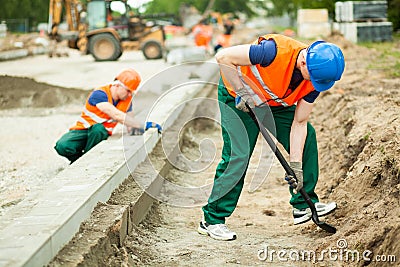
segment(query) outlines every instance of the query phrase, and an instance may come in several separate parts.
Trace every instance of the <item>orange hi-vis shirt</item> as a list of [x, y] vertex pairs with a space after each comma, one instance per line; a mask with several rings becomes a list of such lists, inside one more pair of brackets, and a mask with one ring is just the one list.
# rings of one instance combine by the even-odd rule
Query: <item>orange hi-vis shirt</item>
[[[90, 95], [86, 101], [84, 110], [82, 111], [80, 119], [77, 121], [76, 125], [70, 128], [70, 130], [80, 130], [87, 129], [93, 125], [99, 123], [103, 124], [109, 135], [112, 135], [113, 130], [117, 124], [117, 122], [113, 120], [110, 116], [103, 112], [95, 106], [90, 105], [88, 100], [89, 100]], [[123, 112], [127, 112], [131, 104], [132, 96], [128, 96], [126, 100], [120, 100], [116, 106], [117, 109]], [[109, 103], [113, 104], [113, 101], [110, 88], [111, 88], [111, 85], [106, 85], [95, 90], [100, 90], [105, 92], [108, 98]]]
[[[245, 89], [252, 95], [255, 105], [259, 106], [265, 103], [270, 106], [291, 106], [295, 104], [306, 95], [315, 90], [310, 80], [304, 80], [295, 88], [288, 88], [295, 68], [298, 56], [301, 50], [307, 48], [306, 44], [300, 42], [285, 36], [276, 34], [269, 34], [260, 37], [253, 44], [258, 44], [264, 40], [274, 40], [277, 48], [277, 53], [275, 58], [270, 65], [263, 67], [260, 64], [248, 66], [238, 66], [237, 70], [241, 79]], [[231, 95], [237, 97], [234, 89], [223, 75], [221, 75], [225, 86]]]
[[212, 39], [213, 31], [213, 29], [211, 25], [196, 25], [193, 29], [193, 33], [195, 38], [195, 42], [196, 46], [201, 46], [208, 47], [209, 44]]

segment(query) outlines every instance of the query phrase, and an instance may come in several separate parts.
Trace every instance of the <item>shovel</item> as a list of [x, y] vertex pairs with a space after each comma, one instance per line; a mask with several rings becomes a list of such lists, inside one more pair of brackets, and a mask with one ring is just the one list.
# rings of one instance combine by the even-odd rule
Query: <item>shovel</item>
[[[279, 150], [269, 134], [265, 128], [255, 114], [254, 110], [252, 109], [246, 104], [246, 105], [250, 112], [250, 114], [257, 123], [262, 134], [265, 139], [270, 147], [274, 152], [279, 161], [285, 170], [287, 174], [291, 175], [297, 180], [294, 172], [289, 165]], [[312, 220], [317, 226], [330, 233], [336, 233], [336, 228], [326, 223], [319, 220], [318, 216], [317, 211], [314, 204], [311, 200], [309, 196], [303, 187], [299, 192], [305, 200], [307, 204], [310, 208], [312, 213]]]

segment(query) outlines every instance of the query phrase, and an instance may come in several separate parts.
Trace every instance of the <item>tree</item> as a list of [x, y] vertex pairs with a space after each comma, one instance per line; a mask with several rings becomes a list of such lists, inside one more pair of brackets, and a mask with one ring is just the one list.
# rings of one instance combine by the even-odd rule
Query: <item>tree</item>
[[328, 9], [330, 16], [334, 16], [334, 6], [337, 1], [331, 0], [321, 0], [317, 1], [301, 0], [283, 1], [277, 0], [270, 0], [273, 4], [273, 9], [270, 9], [270, 15], [274, 16], [278, 16], [282, 15], [286, 13], [294, 20], [297, 16], [297, 10], [303, 8], [324, 8]]
[[28, 19], [29, 25], [33, 26], [40, 22], [47, 22], [48, 20], [49, 0], [2, 0], [1, 2], [0, 15], [0, 19], [4, 20], [11, 19]]
[[[47, 22], [48, 18], [49, 0], [1, 0], [0, 19], [28, 19], [31, 26], [35, 26], [38, 22]], [[278, 0], [268, 0], [274, 4], [274, 8], [269, 10], [269, 15], [277, 15], [288, 14], [292, 19], [296, 19], [298, 8], [327, 8], [332, 19], [334, 16], [334, 9], [336, 0], [320, 0], [316, 1], [302, 0], [290, 0], [286, 1]], [[146, 4], [146, 13], [150, 14], [155, 13], [169, 13], [179, 15], [179, 8], [183, 3], [192, 5], [198, 9], [202, 14], [211, 0], [207, 1], [201, 0], [154, 0]], [[261, 7], [265, 7], [266, 0], [251, 1], [245, 0], [215, 0], [213, 6], [213, 10], [222, 13], [233, 12], [231, 13], [242, 12], [249, 16], [256, 15], [249, 5]], [[395, 30], [400, 29], [400, 0], [388, 0], [388, 18], [393, 24]], [[82, 3], [86, 3], [88, 0], [81, 0]], [[361, 2], [366, 0], [357, 0]]]
[[[320, 0], [318, 1], [300, 0], [283, 1], [279, 0], [271, 0], [274, 6], [273, 9], [269, 9], [269, 14], [273, 16], [277, 16], [282, 15], [286, 13], [293, 19], [295, 19], [297, 15], [297, 10], [301, 8], [327, 8], [331, 18], [334, 18], [335, 13], [335, 3], [342, 1], [330, 0]], [[388, 20], [392, 22], [394, 30], [400, 29], [400, 0], [388, 0]], [[365, 0], [354, 0], [357, 1], [367, 1]], [[366, 0], [369, 1], [375, 1], [373, 0]]]
[[[182, 4], [192, 5], [198, 9], [200, 13], [203, 13], [206, 9], [210, 1], [198, 0], [154, 0], [146, 4], [146, 14], [161, 13], [165, 12], [179, 15], [179, 9]], [[212, 10], [222, 13], [226, 13], [230, 12], [234, 13], [239, 11], [244, 13], [248, 15], [254, 15], [254, 13], [250, 8], [248, 0], [236, 0], [234, 1], [230, 0], [216, 0], [213, 5]]]
[[394, 30], [399, 30], [400, 28], [400, 0], [388, 0], [388, 18], [393, 24], [393, 26]]

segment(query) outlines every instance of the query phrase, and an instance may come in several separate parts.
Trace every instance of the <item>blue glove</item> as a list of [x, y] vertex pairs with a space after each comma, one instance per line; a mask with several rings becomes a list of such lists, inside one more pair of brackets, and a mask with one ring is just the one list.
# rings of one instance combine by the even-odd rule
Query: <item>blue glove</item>
[[154, 122], [146, 122], [145, 127], [145, 131], [146, 131], [150, 128], [156, 128], [158, 129], [158, 133], [162, 134], [160, 133], [162, 133], [162, 129], [161, 125], [158, 124]]

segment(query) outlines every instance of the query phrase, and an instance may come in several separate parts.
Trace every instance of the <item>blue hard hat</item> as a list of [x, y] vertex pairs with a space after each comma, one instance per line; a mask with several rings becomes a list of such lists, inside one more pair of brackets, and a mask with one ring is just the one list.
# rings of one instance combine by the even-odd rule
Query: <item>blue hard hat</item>
[[307, 49], [306, 63], [308, 71], [310, 75], [310, 79], [316, 91], [321, 92], [330, 89], [334, 85], [335, 81], [340, 80], [345, 67], [345, 63], [343, 54], [340, 48], [334, 44], [323, 41], [316, 41], [310, 45]]

